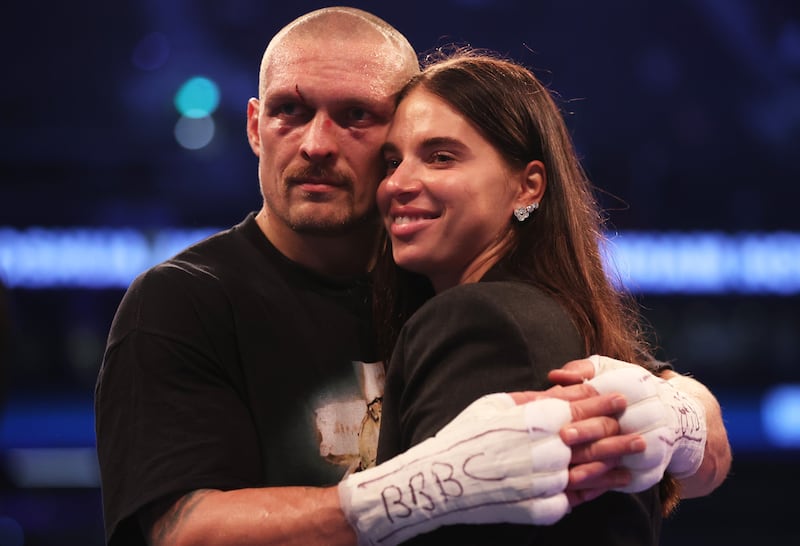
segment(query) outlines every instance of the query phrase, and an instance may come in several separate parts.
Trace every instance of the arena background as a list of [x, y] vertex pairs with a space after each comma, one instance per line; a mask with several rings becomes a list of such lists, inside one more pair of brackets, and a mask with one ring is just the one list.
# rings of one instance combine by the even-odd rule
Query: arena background
[[[800, 472], [800, 214], [800, 3], [793, 0], [548, 1], [526, 0], [411, 0], [403, 2], [349, 2], [393, 22], [421, 53], [454, 42], [493, 49], [529, 65], [558, 95], [585, 166], [608, 211], [614, 261], [653, 327], [661, 356], [705, 382], [720, 398], [734, 450], [734, 465], [728, 481], [709, 497], [684, 502], [664, 526], [663, 545], [797, 544], [800, 537], [795, 520]], [[0, 95], [0, 279], [6, 285], [2, 371], [3, 414], [0, 423], [0, 545], [101, 545], [103, 532], [94, 448], [92, 392], [109, 324], [127, 283], [142, 269], [217, 228], [231, 226], [260, 205], [255, 162], [245, 139], [245, 103], [256, 92], [258, 64], [266, 42], [281, 26], [302, 13], [328, 4], [308, 1], [228, 0], [142, 0], [50, 2], [11, 2], [3, 8], [0, 38], [4, 57]]]

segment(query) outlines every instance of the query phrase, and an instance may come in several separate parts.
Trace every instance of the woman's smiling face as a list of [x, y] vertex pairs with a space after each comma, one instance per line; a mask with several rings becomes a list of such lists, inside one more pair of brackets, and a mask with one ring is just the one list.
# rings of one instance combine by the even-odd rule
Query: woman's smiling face
[[377, 193], [378, 205], [392, 242], [394, 259], [400, 267], [428, 276], [437, 292], [458, 284], [477, 281], [500, 257], [505, 246], [512, 236], [511, 221], [513, 209], [517, 207], [525, 176], [524, 171], [515, 172], [495, 149], [464, 116], [439, 97], [419, 87], [409, 93], [399, 104], [384, 147], [384, 156], [388, 169]]

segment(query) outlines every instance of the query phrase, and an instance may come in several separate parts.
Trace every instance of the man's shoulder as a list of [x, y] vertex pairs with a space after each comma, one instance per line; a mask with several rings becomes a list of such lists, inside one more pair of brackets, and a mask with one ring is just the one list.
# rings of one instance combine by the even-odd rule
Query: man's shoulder
[[241, 286], [243, 279], [268, 276], [275, 269], [266, 239], [260, 241], [254, 231], [254, 223], [249, 216], [242, 222], [230, 228], [215, 233], [197, 242], [141, 273], [132, 283], [131, 289], [142, 289], [155, 290], [182, 287], [189, 289], [194, 286], [207, 290], [214, 286], [230, 285], [234, 287]]

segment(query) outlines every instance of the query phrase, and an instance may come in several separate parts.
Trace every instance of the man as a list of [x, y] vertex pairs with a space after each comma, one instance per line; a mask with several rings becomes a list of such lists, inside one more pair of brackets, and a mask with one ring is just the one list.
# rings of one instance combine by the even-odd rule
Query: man
[[[380, 407], [382, 368], [372, 357], [368, 276], [379, 226], [374, 205], [375, 189], [384, 172], [379, 152], [393, 114], [395, 93], [418, 71], [417, 56], [402, 34], [370, 14], [346, 8], [329, 8], [303, 16], [280, 31], [267, 46], [260, 70], [259, 98], [248, 103], [247, 132], [251, 147], [258, 158], [263, 207], [238, 225], [191, 248], [140, 276], [127, 292], [114, 319], [96, 391], [97, 436], [108, 544], [353, 544], [375, 540], [360, 508], [381, 502], [362, 496], [351, 478], [332, 488], [344, 475], [371, 465]], [[573, 462], [580, 463], [570, 475], [570, 503], [574, 505], [613, 487], [623, 487], [630, 479], [625, 471], [611, 470], [617, 457], [644, 449], [641, 438], [620, 435], [616, 420], [604, 416], [620, 408], [619, 396], [598, 397], [591, 386], [580, 384], [554, 391], [571, 400]], [[480, 407], [480, 419], [456, 420], [443, 437], [456, 438], [490, 414], [531, 429], [526, 416], [496, 397]], [[579, 369], [565, 372], [565, 381], [593, 374]], [[507, 521], [502, 514], [480, 512], [485, 521]], [[479, 487], [464, 496], [490, 494]], [[566, 499], [562, 485], [552, 498]]]

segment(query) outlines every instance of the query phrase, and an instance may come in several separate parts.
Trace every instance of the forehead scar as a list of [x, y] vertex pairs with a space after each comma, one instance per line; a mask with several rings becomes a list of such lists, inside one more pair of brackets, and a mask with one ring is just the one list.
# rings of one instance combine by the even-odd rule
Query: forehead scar
[[305, 103], [306, 102], [299, 88], [299, 86], [300, 85], [296, 84], [295, 89], [296, 95], [297, 95], [301, 102]]

